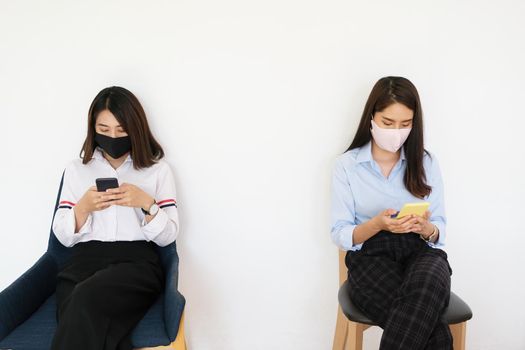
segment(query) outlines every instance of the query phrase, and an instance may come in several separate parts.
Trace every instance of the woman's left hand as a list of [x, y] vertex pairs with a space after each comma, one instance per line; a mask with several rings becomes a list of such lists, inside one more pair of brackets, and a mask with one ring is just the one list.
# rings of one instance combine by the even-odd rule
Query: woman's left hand
[[430, 211], [426, 211], [423, 217], [418, 216], [414, 216], [415, 220], [416, 218], [416, 223], [413, 224], [410, 231], [424, 236], [425, 237], [429, 237], [434, 231], [434, 226], [429, 220], [431, 214]]
[[108, 193], [112, 193], [118, 195], [118, 198], [110, 202], [115, 205], [125, 206], [137, 208], [141, 208], [148, 211], [154, 202], [154, 198], [135, 185], [124, 183], [120, 187], [106, 190]]

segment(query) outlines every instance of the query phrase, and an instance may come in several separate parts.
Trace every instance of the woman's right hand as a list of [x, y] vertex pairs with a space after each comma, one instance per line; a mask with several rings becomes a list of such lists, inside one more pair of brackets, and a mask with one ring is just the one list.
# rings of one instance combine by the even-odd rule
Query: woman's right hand
[[73, 209], [75, 216], [75, 233], [78, 233], [82, 227], [86, 222], [88, 218], [90, 213], [95, 211], [99, 211], [107, 208], [113, 204], [113, 200], [117, 197], [117, 195], [105, 192], [98, 192], [96, 186], [91, 186], [85, 193], [82, 197], [77, 203]]
[[390, 216], [397, 213], [397, 211], [393, 209], [387, 209], [379, 214], [373, 218], [380, 229], [383, 230], [398, 234], [400, 234], [412, 232], [413, 226], [417, 223], [417, 219], [413, 215], [409, 215], [400, 219], [392, 218]]
[[113, 200], [117, 199], [118, 196], [114, 194], [105, 192], [98, 192], [96, 186], [93, 186], [89, 188], [78, 202], [75, 208], [80, 211], [86, 214], [96, 211], [104, 210], [113, 204]]

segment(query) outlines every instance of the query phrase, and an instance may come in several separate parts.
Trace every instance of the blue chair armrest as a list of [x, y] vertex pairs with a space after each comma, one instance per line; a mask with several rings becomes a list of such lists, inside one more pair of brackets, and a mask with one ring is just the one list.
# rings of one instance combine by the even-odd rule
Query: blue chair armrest
[[50, 254], [45, 253], [31, 268], [0, 293], [0, 341], [4, 338], [20, 324], [30, 317], [54, 291], [56, 287], [56, 277], [58, 270], [55, 260]]
[[178, 291], [178, 273], [179, 261], [176, 249], [176, 243], [174, 242], [168, 246], [158, 249], [164, 266], [166, 277], [166, 282], [164, 297], [164, 320], [167, 334], [171, 341], [175, 340], [177, 335], [185, 304], [185, 299]]

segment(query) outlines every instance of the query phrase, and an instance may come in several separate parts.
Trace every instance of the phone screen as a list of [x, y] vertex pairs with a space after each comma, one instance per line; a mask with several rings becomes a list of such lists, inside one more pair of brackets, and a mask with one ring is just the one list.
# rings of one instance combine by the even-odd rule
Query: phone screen
[[96, 181], [97, 191], [100, 192], [104, 192], [108, 189], [113, 188], [118, 188], [119, 186], [117, 178], [97, 178]]

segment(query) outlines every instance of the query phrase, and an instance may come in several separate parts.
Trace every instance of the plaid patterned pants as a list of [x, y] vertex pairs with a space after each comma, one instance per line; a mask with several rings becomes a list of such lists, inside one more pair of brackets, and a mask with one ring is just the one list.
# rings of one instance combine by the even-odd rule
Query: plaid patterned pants
[[350, 295], [353, 302], [372, 320], [384, 329], [380, 346], [381, 350], [405, 349], [410, 350], [426, 349], [439, 350], [452, 350], [452, 338], [448, 325], [441, 320], [441, 316], [449, 301], [450, 293], [450, 276], [452, 271], [448, 263], [446, 253], [442, 250], [429, 247], [416, 233], [395, 234], [382, 230], [364, 243], [360, 251], [348, 251], [345, 262], [348, 269], [348, 280], [351, 286]]

